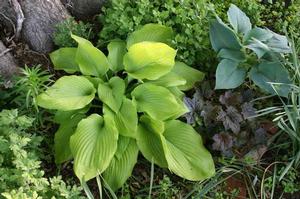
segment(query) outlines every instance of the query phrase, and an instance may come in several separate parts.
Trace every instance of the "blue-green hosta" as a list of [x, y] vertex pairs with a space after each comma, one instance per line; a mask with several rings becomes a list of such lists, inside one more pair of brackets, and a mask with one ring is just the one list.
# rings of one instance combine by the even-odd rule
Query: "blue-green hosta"
[[63, 70], [72, 75], [62, 77], [37, 98], [38, 104], [44, 108], [57, 110], [54, 120], [61, 125], [55, 135], [56, 162], [61, 163], [74, 158], [74, 170], [80, 181], [87, 181], [101, 174], [113, 190], [120, 188], [130, 175], [136, 162], [139, 151], [143, 154], [145, 158], [164, 168], [168, 168], [172, 172], [188, 180], [202, 180], [208, 178], [214, 174], [214, 165], [211, 155], [204, 147], [200, 135], [190, 126], [177, 119], [188, 111], [183, 102], [184, 91], [191, 89], [196, 81], [200, 81], [205, 77], [203, 73], [192, 68], [181, 62], [175, 61], [176, 50], [167, 45], [172, 38], [173, 34], [171, 29], [161, 25], [149, 24], [129, 36], [128, 41], [115, 40], [108, 44], [108, 52], [107, 56], [85, 39], [72, 35], [72, 37], [78, 44], [78, 48], [62, 48], [50, 54], [54, 67], [58, 70]]
[[281, 57], [286, 53], [290, 53], [291, 51], [286, 37], [275, 33], [270, 30], [257, 27], [252, 27], [250, 20], [238, 7], [232, 4], [227, 13], [229, 22], [232, 28], [226, 25], [219, 17], [210, 23], [210, 38], [213, 49], [217, 52], [220, 60], [216, 73], [216, 89], [229, 89], [238, 87], [244, 82], [247, 76], [260, 88], [269, 93], [275, 94], [277, 93], [282, 96], [287, 96], [289, 92], [289, 87], [290, 81], [288, 71], [281, 62]]

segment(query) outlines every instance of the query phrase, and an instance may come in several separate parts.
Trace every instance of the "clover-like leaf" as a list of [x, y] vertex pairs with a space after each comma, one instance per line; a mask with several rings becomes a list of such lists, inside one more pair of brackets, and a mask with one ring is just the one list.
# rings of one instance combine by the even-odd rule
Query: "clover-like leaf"
[[137, 161], [138, 153], [138, 148], [135, 140], [131, 138], [120, 136], [118, 140], [118, 147], [116, 152], [110, 164], [103, 174], [103, 177], [111, 189], [115, 191], [122, 186], [131, 175], [133, 169]]
[[85, 39], [72, 34], [71, 37], [78, 43], [78, 47], [76, 55], [76, 61], [79, 65], [80, 70], [82, 74], [86, 75], [90, 75], [100, 77], [102, 76], [108, 71], [109, 67], [109, 63], [106, 57], [100, 50], [93, 46], [93, 44], [89, 41]]
[[173, 38], [173, 33], [172, 29], [163, 25], [157, 24], [145, 24], [141, 29], [137, 30], [130, 35], [127, 40], [127, 48], [129, 48], [133, 45], [140, 42], [147, 41], [159, 42], [169, 44], [170, 42]]
[[91, 82], [84, 77], [71, 75], [73, 76], [64, 76], [59, 79], [50, 87], [43, 93], [37, 97], [37, 101], [38, 105], [44, 108], [50, 109], [54, 109], [66, 111], [84, 108], [86, 106], [94, 99], [96, 90]]
[[125, 54], [123, 62], [126, 70], [131, 77], [138, 79], [142, 79], [155, 80], [171, 71], [175, 63], [176, 50], [163, 43], [155, 42], [141, 42], [131, 46], [126, 54]]
[[123, 96], [125, 92], [125, 83], [121, 78], [117, 77], [114, 77], [110, 79], [108, 83], [100, 83], [98, 87], [98, 93], [99, 97], [103, 102], [105, 104], [111, 108], [114, 112], [118, 112], [121, 106], [123, 98]]
[[135, 88], [131, 94], [137, 104], [137, 108], [139, 112], [144, 112], [151, 116], [152, 118], [160, 120], [164, 120], [178, 117], [182, 115], [188, 111], [186, 107], [182, 104], [178, 103], [176, 97], [166, 88], [148, 83], [143, 83], [145, 84], [140, 85]]
[[79, 72], [80, 70], [78, 65], [75, 60], [76, 55], [77, 51], [77, 48], [61, 48], [53, 52], [49, 55], [52, 62], [55, 70], [63, 70], [69, 73]]
[[117, 149], [118, 133], [113, 121], [111, 118], [104, 116], [104, 118], [96, 114], [93, 114], [88, 117], [80, 121], [75, 132], [70, 139], [70, 146], [72, 153], [74, 157], [74, 170], [76, 174], [80, 181], [87, 181], [102, 173], [109, 165]]

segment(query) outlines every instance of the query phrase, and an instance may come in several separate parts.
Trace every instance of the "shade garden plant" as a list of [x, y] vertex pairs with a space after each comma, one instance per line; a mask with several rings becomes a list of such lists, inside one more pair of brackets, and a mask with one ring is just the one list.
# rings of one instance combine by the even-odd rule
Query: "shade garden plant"
[[167, 168], [176, 175], [189, 180], [198, 181], [211, 177], [214, 173], [214, 164], [211, 155], [204, 147], [201, 137], [191, 126], [180, 120], [180, 116], [189, 111], [183, 102], [184, 92], [191, 89], [194, 83], [203, 79], [203, 73], [175, 60], [177, 51], [168, 45], [173, 37], [173, 29], [157, 24], [147, 24], [130, 35], [126, 41], [118, 40], [111, 41], [107, 47], [108, 52], [107, 56], [85, 39], [72, 34], [72, 38], [79, 44], [77, 48], [61, 48], [50, 54], [55, 70], [63, 70], [69, 74], [60, 78], [43, 93], [37, 97], [38, 106], [55, 111], [54, 121], [59, 124], [59, 128], [55, 135], [55, 156], [57, 164], [74, 159], [74, 172], [82, 183], [100, 175], [111, 190], [116, 190], [121, 187], [130, 176], [137, 159], [139, 151], [149, 161], [163, 168]]

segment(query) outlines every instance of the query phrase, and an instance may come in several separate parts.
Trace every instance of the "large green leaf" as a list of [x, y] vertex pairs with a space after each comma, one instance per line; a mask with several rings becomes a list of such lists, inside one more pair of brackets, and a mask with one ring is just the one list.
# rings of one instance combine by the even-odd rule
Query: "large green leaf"
[[72, 75], [73, 76], [64, 76], [59, 79], [50, 87], [43, 93], [37, 97], [37, 101], [38, 105], [44, 108], [51, 109], [56, 109], [66, 111], [84, 108], [86, 106], [94, 99], [96, 90], [91, 82], [84, 77], [80, 76], [76, 76]]
[[103, 174], [103, 177], [111, 189], [115, 191], [122, 186], [131, 175], [133, 169], [137, 161], [138, 153], [138, 148], [135, 140], [127, 137], [120, 136], [118, 142], [118, 147], [116, 152], [110, 164]]
[[217, 67], [216, 74], [216, 84], [215, 89], [230, 89], [235, 88], [242, 84], [244, 82], [246, 75], [246, 69], [244, 68], [239, 67], [239, 62], [231, 60], [225, 59], [223, 59], [219, 64]]
[[169, 44], [170, 42], [173, 38], [173, 32], [171, 28], [158, 24], [146, 24], [140, 29], [134, 32], [128, 37], [127, 42], [127, 48], [129, 48], [134, 44], [144, 41], [151, 41], [164, 43]]
[[67, 72], [68, 73], [72, 73], [80, 71], [79, 67], [75, 60], [76, 52], [77, 52], [77, 48], [61, 48], [53, 52], [49, 55], [52, 62], [55, 70], [63, 70]]
[[105, 104], [109, 107], [115, 112], [118, 112], [121, 106], [123, 98], [123, 96], [125, 92], [125, 82], [120, 78], [116, 76], [116, 77], [111, 78], [108, 83], [100, 83], [98, 87], [98, 93], [99, 97], [102, 101]]
[[252, 39], [256, 39], [262, 42], [266, 41], [273, 37], [273, 36], [272, 32], [267, 29], [259, 28], [260, 27], [256, 27], [252, 29], [245, 35], [244, 34], [243, 41], [246, 43], [244, 44], [249, 44], [249, 43]]
[[121, 135], [135, 138], [137, 129], [138, 118], [137, 111], [135, 104], [130, 100], [125, 97], [123, 97], [122, 105], [121, 106], [120, 110], [116, 113], [106, 106], [103, 107], [104, 111], [103, 110], [104, 114], [107, 114], [114, 119], [116, 126], [116, 127]]
[[155, 80], [154, 80], [145, 81], [159, 86], [168, 87], [181, 86], [186, 84], [186, 80], [182, 77], [178, 75], [174, 72], [170, 72], [165, 75]]
[[166, 168], [167, 168], [168, 164], [165, 158], [164, 152], [162, 144], [161, 139], [160, 137], [164, 130], [164, 122], [157, 120], [154, 119], [148, 116], [144, 115], [140, 119], [138, 127], [137, 142], [139, 148], [143, 155], [148, 161], [153, 162], [161, 167]]
[[210, 24], [210, 39], [213, 49], [217, 52], [218, 52], [223, 48], [235, 50], [240, 50], [242, 47], [238, 39], [238, 38], [232, 30], [218, 18], [217, 20], [213, 20]]
[[265, 91], [269, 93], [276, 94], [276, 93], [271, 84], [272, 83], [278, 83], [273, 85], [277, 92], [280, 96], [287, 97], [289, 93], [291, 87], [287, 84], [291, 84], [291, 82], [289, 78], [289, 74], [286, 68], [279, 62], [264, 62], [254, 67], [250, 70], [249, 76], [250, 74], [250, 79], [258, 86]]
[[165, 130], [161, 136], [164, 151], [168, 166], [169, 169], [176, 174], [186, 179], [196, 181], [203, 180], [212, 176], [215, 172], [214, 163], [211, 154], [207, 151], [203, 145], [202, 140], [199, 134], [189, 125], [180, 121], [174, 120], [169, 121], [165, 122]]
[[78, 125], [75, 134], [72, 135], [70, 139], [70, 146], [72, 153], [74, 157], [74, 170], [78, 178], [82, 181], [87, 181], [102, 173], [109, 165], [117, 149], [118, 133], [111, 118], [104, 116], [104, 118], [96, 114], [91, 114], [88, 118], [81, 120]]
[[74, 40], [78, 43], [78, 47], [76, 55], [76, 62], [79, 64], [80, 70], [84, 75], [90, 75], [100, 77], [104, 75], [107, 72], [109, 68], [109, 63], [106, 57], [100, 50], [93, 46], [93, 44], [87, 40], [83, 38], [79, 37], [75, 35], [71, 35]]
[[70, 138], [74, 133], [76, 129], [77, 125], [85, 116], [84, 114], [76, 114], [73, 116], [69, 116], [71, 117], [66, 118], [64, 122], [60, 124], [59, 128], [55, 134], [54, 142], [55, 156], [55, 162], [58, 164], [62, 163], [72, 158], [72, 154], [70, 148]]
[[240, 50], [235, 50], [227, 49], [223, 48], [225, 49], [221, 49], [218, 54], [218, 58], [225, 59], [227, 59], [240, 62], [245, 61], [246, 57], [244, 53]]
[[152, 118], [160, 120], [164, 120], [176, 117], [178, 117], [187, 112], [186, 107], [179, 103], [174, 95], [166, 88], [148, 83], [144, 83], [136, 87], [131, 94], [137, 104], [137, 108], [139, 112], [144, 112], [151, 116]]
[[181, 62], [176, 62], [172, 70], [172, 72], [176, 73], [178, 75], [186, 80], [186, 84], [182, 85], [179, 85], [178, 88], [185, 91], [190, 89], [193, 88], [195, 83], [204, 79], [205, 74], [200, 71], [186, 65], [185, 63]]
[[232, 4], [231, 5], [227, 13], [229, 22], [236, 32], [244, 34], [248, 33], [251, 30], [252, 26], [252, 25], [249, 18], [247, 17], [245, 13], [240, 10], [236, 5]]
[[127, 51], [126, 48], [126, 43], [123, 41], [119, 40], [115, 40], [110, 42], [107, 47], [109, 53], [107, 58], [110, 63], [110, 69], [115, 72], [117, 72], [124, 69], [123, 60], [123, 58]]
[[176, 50], [163, 43], [153, 42], [141, 42], [131, 46], [128, 51], [124, 57], [123, 64], [124, 62], [125, 69], [129, 74], [131, 76], [137, 79], [143, 79], [154, 80], [159, 78], [171, 71], [175, 63]]

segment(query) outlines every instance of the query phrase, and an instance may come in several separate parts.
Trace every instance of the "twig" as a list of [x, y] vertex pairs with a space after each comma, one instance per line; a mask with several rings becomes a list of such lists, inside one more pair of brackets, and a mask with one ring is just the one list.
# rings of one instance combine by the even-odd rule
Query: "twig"
[[25, 19], [22, 9], [18, 1], [19, 0], [10, 0], [13, 6], [13, 8], [17, 16], [17, 20], [16, 35], [16, 39], [19, 39], [22, 28], [23, 22]]
[[0, 57], [4, 56], [4, 55], [10, 51], [12, 50], [10, 49], [9, 48], [5, 50], [0, 53]]

